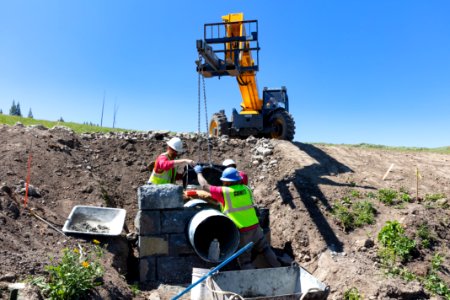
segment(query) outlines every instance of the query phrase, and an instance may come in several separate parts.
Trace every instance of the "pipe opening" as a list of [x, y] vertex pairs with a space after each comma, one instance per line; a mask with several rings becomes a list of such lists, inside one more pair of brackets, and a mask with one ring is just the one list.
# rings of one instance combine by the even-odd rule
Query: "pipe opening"
[[[206, 209], [196, 214], [191, 220], [189, 227], [189, 239], [196, 253], [205, 261], [216, 263], [221, 262], [228, 258], [237, 250], [239, 243], [240, 235], [238, 230], [234, 223], [227, 217], [221, 213], [213, 209]], [[211, 252], [212, 242], [215, 246], [214, 239], [217, 239], [218, 245], [219, 255], [215, 255]]]
[[[223, 171], [225, 167], [221, 165], [200, 164], [204, 168], [202, 173], [204, 177], [210, 185], [219, 186], [223, 185], [220, 179]], [[198, 187], [199, 185], [197, 178], [197, 175], [192, 167], [188, 166], [184, 171], [183, 176], [183, 186], [186, 190], [190, 186], [194, 186]]]

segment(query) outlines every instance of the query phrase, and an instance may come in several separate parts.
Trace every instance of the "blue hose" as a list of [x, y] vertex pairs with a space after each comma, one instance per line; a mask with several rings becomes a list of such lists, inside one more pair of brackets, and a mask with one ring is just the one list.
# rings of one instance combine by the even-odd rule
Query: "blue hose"
[[208, 278], [208, 277], [212, 275], [235, 258], [240, 255], [244, 252], [252, 247], [254, 243], [250, 242], [245, 246], [228, 258], [220, 264], [214, 268], [205, 275], [195, 282], [190, 285], [184, 290], [180, 293], [171, 299], [174, 300], [179, 299], [181, 296], [185, 294], [197, 285]]

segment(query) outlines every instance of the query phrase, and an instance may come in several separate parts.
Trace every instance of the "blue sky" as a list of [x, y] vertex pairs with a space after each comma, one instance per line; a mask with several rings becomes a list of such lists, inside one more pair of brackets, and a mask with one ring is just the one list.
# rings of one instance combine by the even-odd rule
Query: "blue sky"
[[[117, 110], [116, 127], [141, 130], [197, 131], [197, 75], [194, 62], [197, 58], [195, 41], [203, 37], [203, 23], [220, 22], [222, 15], [242, 11], [246, 19], [257, 19], [259, 23], [260, 67], [257, 77], [259, 88], [286, 86], [290, 101], [290, 109], [297, 126], [295, 140], [300, 142], [367, 143], [400, 146], [440, 147], [450, 145], [450, 0], [419, 1], [415, 0], [339, 1], [255, 1], [118, 1], [112, 0], [46, 1], [0, 0], [0, 109], [7, 114], [13, 100], [20, 103], [22, 114], [26, 116], [30, 107], [36, 119], [56, 120], [63, 116], [64, 121], [100, 123], [103, 95], [106, 99], [103, 125], [112, 127], [114, 106]], [[206, 94], [208, 101], [208, 118], [222, 108], [229, 116], [233, 107], [238, 108], [241, 101], [238, 86], [234, 78], [206, 78]], [[201, 131], [206, 130], [203, 118]]]

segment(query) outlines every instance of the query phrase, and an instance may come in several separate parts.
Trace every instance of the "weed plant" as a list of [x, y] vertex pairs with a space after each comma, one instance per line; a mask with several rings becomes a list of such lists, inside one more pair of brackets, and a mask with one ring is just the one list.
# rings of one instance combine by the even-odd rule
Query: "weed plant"
[[427, 248], [427, 249], [431, 248], [434, 241], [434, 239], [431, 234], [430, 230], [427, 224], [425, 223], [418, 227], [416, 234], [420, 239], [422, 248]]
[[412, 200], [411, 196], [407, 193], [401, 193], [400, 198], [402, 202], [411, 202]]
[[332, 209], [332, 213], [339, 222], [345, 232], [354, 228], [354, 216], [353, 214], [348, 207], [342, 204], [335, 204]]
[[138, 296], [138, 295], [140, 292], [139, 284], [138, 283], [134, 283], [129, 286], [132, 292], [135, 297]]
[[374, 199], [378, 197], [377, 196], [374, 192], [368, 192], [366, 195], [366, 197], [370, 199]]
[[351, 196], [354, 198], [359, 199], [357, 198], [361, 198], [361, 194], [360, 192], [356, 190], [352, 190], [351, 192]]
[[434, 202], [441, 199], [446, 198], [446, 195], [442, 193], [437, 193], [433, 194], [426, 194], [424, 198], [425, 202], [426, 201]]
[[391, 189], [380, 189], [378, 192], [378, 197], [379, 201], [380, 201], [387, 205], [392, 205], [394, 204], [394, 200], [397, 198], [397, 192]]
[[449, 208], [449, 204], [445, 201], [441, 203], [437, 203], [438, 200], [445, 199], [446, 197], [446, 195], [442, 193], [438, 193], [434, 194], [426, 194], [424, 198], [425, 206], [427, 208], [435, 208], [436, 206], [440, 206], [440, 207], [445, 209]]
[[101, 279], [104, 273], [104, 269], [100, 261], [103, 254], [103, 248], [99, 246], [99, 242], [94, 239], [94, 244], [89, 245], [85, 250], [81, 247], [72, 249], [67, 248], [63, 249], [63, 255], [60, 262], [45, 266], [45, 269], [48, 273], [47, 277], [40, 276], [32, 279], [31, 283], [39, 287], [44, 297], [51, 299], [65, 300], [70, 299], [78, 299], [86, 297], [91, 289], [102, 284]]
[[352, 287], [344, 292], [344, 300], [361, 300], [363, 299], [361, 295], [360, 294], [358, 289], [354, 287]]
[[378, 197], [379, 201], [389, 206], [396, 205], [402, 206], [405, 202], [411, 202], [412, 200], [411, 196], [409, 194], [405, 189], [401, 188], [400, 191], [396, 191], [391, 189], [382, 189], [378, 190]]
[[388, 221], [385, 225], [380, 231], [378, 235], [378, 239], [383, 247], [380, 251], [379, 254], [384, 262], [393, 267], [398, 258], [403, 262], [409, 261], [412, 251], [416, 249], [416, 244], [414, 240], [409, 238], [405, 235], [404, 229], [398, 221]]
[[431, 293], [436, 294], [442, 296], [446, 299], [450, 299], [450, 290], [448, 286], [443, 279], [439, 277], [438, 272], [441, 268], [441, 265], [443, 261], [443, 256], [438, 253], [433, 256], [431, 269], [423, 280], [423, 283], [426, 289], [430, 291]]
[[[438, 253], [433, 256], [431, 263], [431, 267], [426, 276], [419, 276], [410, 271], [404, 266], [396, 264], [399, 258], [404, 262], [408, 260], [415, 247], [415, 241], [410, 239], [404, 234], [404, 230], [400, 223], [396, 221], [388, 221], [379, 233], [378, 238], [382, 245], [378, 255], [381, 259], [383, 266], [386, 267], [387, 274], [394, 276], [398, 276], [404, 280], [408, 281], [417, 280], [430, 292], [434, 295], [438, 295], [445, 299], [450, 300], [450, 288], [443, 279], [439, 276], [438, 272], [440, 271], [443, 260], [443, 256]], [[427, 225], [423, 224], [418, 229], [416, 235], [422, 239], [422, 243], [426, 240], [430, 241], [432, 238]]]
[[360, 227], [366, 224], [374, 224], [375, 220], [375, 216], [376, 210], [373, 206], [373, 205], [370, 201], [364, 200], [366, 201], [355, 202], [352, 206], [355, 217], [354, 219], [356, 227]]
[[347, 232], [355, 228], [363, 226], [367, 224], [373, 224], [375, 221], [375, 215], [376, 211], [371, 202], [367, 200], [352, 202], [349, 197], [344, 197], [341, 201], [341, 203], [337, 203], [333, 206], [332, 213], [341, 225], [346, 233]]
[[398, 276], [404, 280], [409, 282], [410, 281], [421, 279], [417, 276], [406, 267], [402, 266], [395, 266], [387, 270], [387, 274], [393, 276]]

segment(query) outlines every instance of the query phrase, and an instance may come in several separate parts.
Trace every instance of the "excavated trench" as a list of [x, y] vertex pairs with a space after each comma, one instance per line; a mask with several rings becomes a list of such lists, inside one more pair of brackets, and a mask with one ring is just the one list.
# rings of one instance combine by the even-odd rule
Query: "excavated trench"
[[[388, 220], [400, 220], [409, 236], [416, 237], [417, 229], [426, 222], [434, 239], [433, 249], [420, 249], [420, 257], [405, 265], [411, 271], [425, 276], [435, 253], [448, 253], [449, 211], [445, 206], [450, 194], [450, 161], [447, 154], [427, 152], [410, 152], [331, 145], [321, 145], [257, 139], [237, 140], [221, 138], [211, 140], [214, 162], [218, 163], [232, 157], [248, 175], [257, 205], [270, 211], [271, 244], [278, 250], [291, 254], [300, 265], [331, 286], [331, 296], [341, 300], [345, 291], [355, 286], [366, 298], [378, 299], [389, 294], [405, 298], [409, 290], [411, 295], [431, 295], [420, 284], [410, 285], [397, 278], [385, 278], [377, 260], [378, 247], [377, 234]], [[149, 176], [148, 164], [164, 151], [169, 134], [160, 132], [113, 134], [89, 134], [77, 135], [69, 130], [60, 128], [50, 130], [17, 126], [0, 126], [0, 166], [3, 171], [0, 175], [0, 236], [2, 247], [0, 258], [2, 264], [0, 279], [18, 282], [33, 274], [45, 274], [44, 268], [49, 262], [49, 256], [58, 258], [62, 249], [83, 244], [83, 240], [64, 238], [15, 204], [10, 195], [14, 195], [22, 205], [21, 182], [27, 178], [27, 160], [30, 154], [29, 143], [33, 141], [30, 183], [40, 191], [42, 198], [31, 197], [28, 204], [42, 217], [60, 229], [74, 205], [109, 206], [106, 200], [111, 199], [110, 206], [127, 209], [126, 223], [132, 232], [137, 209], [136, 189], [145, 183]], [[419, 200], [394, 209], [373, 198], [350, 199], [354, 202], [368, 199], [377, 210], [375, 223], [345, 233], [328, 208], [354, 194], [365, 195], [376, 194], [379, 189], [407, 190], [413, 198], [416, 192], [417, 177], [416, 168], [420, 169]], [[107, 244], [107, 278], [104, 285], [95, 289], [106, 299], [132, 299], [131, 291], [123, 276], [132, 284], [138, 280], [138, 257], [136, 244], [122, 236], [101, 239], [102, 245]], [[183, 158], [193, 158], [206, 147], [198, 144], [195, 135], [179, 134], [187, 144], [187, 151]], [[425, 200], [428, 194], [444, 194], [445, 198], [432, 202]], [[446, 283], [450, 282], [448, 273], [440, 270], [438, 274]], [[396, 164], [386, 179], [381, 179], [392, 162]], [[168, 295], [167, 290], [157, 290], [162, 300]], [[449, 260], [445, 255], [442, 265], [448, 268]], [[336, 251], [336, 242], [340, 242], [342, 252]], [[196, 178], [191, 169], [187, 178]], [[198, 160], [207, 161], [206, 154]], [[371, 241], [370, 247], [366, 247], [366, 241]], [[187, 181], [194, 186], [198, 183]]]

